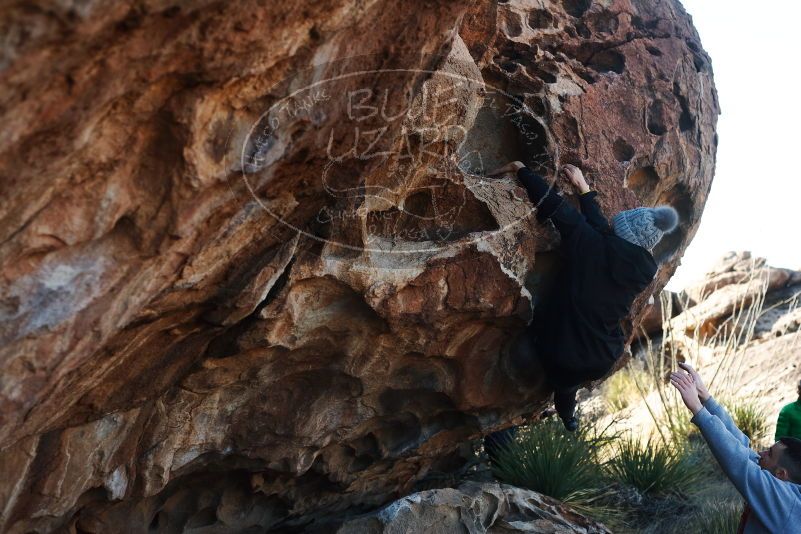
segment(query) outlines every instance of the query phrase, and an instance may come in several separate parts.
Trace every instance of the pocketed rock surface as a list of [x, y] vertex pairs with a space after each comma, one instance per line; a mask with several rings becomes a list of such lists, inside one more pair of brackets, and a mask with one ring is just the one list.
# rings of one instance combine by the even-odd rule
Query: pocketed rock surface
[[634, 305], [626, 328], [637, 324], [649, 295], [663, 288], [697, 229], [714, 172], [718, 107], [710, 60], [679, 1], [405, 2], [402, 7], [374, 1], [89, 2], [13, 2], [0, 6], [4, 43], [0, 58], [0, 269], [0, 530], [8, 532], [237, 531], [305, 525], [367, 511], [403, 496], [431, 469], [444, 469], [458, 444], [536, 413], [549, 399], [542, 380], [522, 384], [507, 372], [505, 356], [529, 321], [537, 296], [557, 265], [558, 235], [551, 226], [535, 224], [531, 205], [513, 178], [483, 179], [488, 168], [519, 159], [551, 180], [564, 162], [583, 168], [607, 215], [639, 205], [674, 204], [682, 223], [654, 252], [663, 264], [651, 288]]

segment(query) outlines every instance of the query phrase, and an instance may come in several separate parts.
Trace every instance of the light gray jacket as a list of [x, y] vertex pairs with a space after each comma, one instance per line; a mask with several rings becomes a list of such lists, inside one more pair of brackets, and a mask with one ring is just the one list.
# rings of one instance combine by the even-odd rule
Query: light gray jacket
[[758, 465], [759, 455], [749, 448], [750, 441], [737, 427], [728, 413], [711, 396], [703, 405], [704, 407], [692, 418], [692, 422], [698, 427], [722, 469], [751, 508], [751, 512], [745, 525], [744, 534], [801, 534], [801, 485], [779, 479]]

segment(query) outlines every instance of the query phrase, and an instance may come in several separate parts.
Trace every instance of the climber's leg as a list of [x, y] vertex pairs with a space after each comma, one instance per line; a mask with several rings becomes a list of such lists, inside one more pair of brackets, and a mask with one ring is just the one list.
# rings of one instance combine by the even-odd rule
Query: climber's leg
[[578, 386], [568, 388], [556, 388], [554, 392], [554, 403], [557, 413], [564, 423], [568, 430], [575, 430], [577, 423], [575, 416], [576, 400], [576, 394], [578, 390]]

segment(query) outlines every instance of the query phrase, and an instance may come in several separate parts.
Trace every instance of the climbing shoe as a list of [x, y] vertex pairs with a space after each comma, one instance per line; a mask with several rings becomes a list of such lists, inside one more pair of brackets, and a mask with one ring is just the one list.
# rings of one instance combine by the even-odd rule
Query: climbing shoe
[[567, 431], [572, 432], [576, 431], [578, 427], [578, 422], [575, 416], [573, 417], [568, 418], [570, 419], [563, 419], [563, 423]]

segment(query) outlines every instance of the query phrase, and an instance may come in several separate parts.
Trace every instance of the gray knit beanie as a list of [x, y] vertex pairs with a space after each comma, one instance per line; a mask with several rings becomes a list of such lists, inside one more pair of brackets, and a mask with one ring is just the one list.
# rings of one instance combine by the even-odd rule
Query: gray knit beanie
[[650, 250], [654, 248], [661, 239], [665, 233], [669, 233], [675, 229], [678, 224], [678, 214], [672, 206], [663, 205], [654, 208], [642, 207], [624, 211], [617, 214], [613, 219], [613, 228], [616, 235], [634, 244]]

